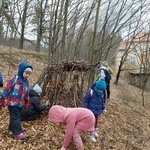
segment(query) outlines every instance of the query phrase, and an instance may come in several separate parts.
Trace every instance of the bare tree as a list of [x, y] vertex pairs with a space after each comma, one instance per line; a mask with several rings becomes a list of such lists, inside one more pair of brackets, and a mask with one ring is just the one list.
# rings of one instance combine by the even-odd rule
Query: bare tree
[[90, 63], [92, 66], [90, 70], [89, 80], [88, 84], [89, 82], [89, 87], [91, 85], [94, 80], [94, 73], [95, 75], [94, 68], [94, 64], [95, 56], [97, 55], [94, 54], [95, 48], [95, 42], [97, 29], [98, 19], [99, 12], [100, 8], [101, 0], [98, 0], [98, 2], [97, 7], [95, 20], [94, 25], [94, 29], [92, 37], [91, 50], [91, 54]]
[[60, 30], [61, 30], [63, 18], [62, 19], [62, 15], [64, 4], [65, 1], [59, 1], [55, 0], [51, 2], [50, 9], [50, 13], [49, 11], [50, 15], [49, 26], [48, 33], [49, 31], [48, 44], [49, 42], [48, 47], [49, 47], [48, 50], [48, 65], [51, 62], [59, 61], [57, 59], [57, 57], [61, 55], [60, 54], [58, 51], [59, 51], [58, 46], [60, 42], [59, 41]]
[[21, 20], [21, 33], [20, 42], [19, 49], [23, 49], [24, 37], [25, 27], [26, 23], [27, 13], [29, 2], [29, 0], [26, 0], [24, 5], [23, 14]]
[[35, 50], [38, 52], [40, 52], [41, 43], [43, 34], [45, 32], [46, 26], [45, 28], [46, 21], [45, 16], [48, 3], [48, 0], [38, 0], [37, 5], [35, 7], [35, 14], [32, 21], [33, 24], [36, 25], [37, 29], [34, 30], [37, 30], [37, 34], [36, 45]]
[[9, 25], [10, 24], [11, 24], [10, 16], [7, 12], [8, 8], [8, 2], [2, 1], [1, 0], [0, 7], [0, 36], [1, 42], [3, 38], [4, 40], [4, 32], [3, 25], [5, 21], [7, 21]]

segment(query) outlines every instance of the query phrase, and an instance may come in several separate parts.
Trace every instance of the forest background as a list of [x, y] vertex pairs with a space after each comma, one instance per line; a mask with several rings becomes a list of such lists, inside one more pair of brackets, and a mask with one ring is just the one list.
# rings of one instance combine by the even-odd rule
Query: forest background
[[[93, 82], [95, 73], [95, 65], [99, 63], [99, 61], [107, 60], [109, 64], [114, 64], [118, 46], [123, 40], [128, 39], [132, 35], [136, 35], [140, 33], [149, 33], [149, 23], [150, 19], [149, 10], [150, 5], [148, 0], [137, 0], [133, 1], [127, 0], [124, 1], [120, 0], [115, 1], [111, 0], [106, 1], [102, 0], [95, 1], [83, 0], [78, 1], [74, 0], [67, 0], [63, 1], [57, 0], [40, 0], [36, 1], [32, 0], [27, 0], [23, 1], [19, 0], [0, 0], [0, 7], [0, 43], [4, 45], [16, 47], [20, 49], [33, 50], [37, 52], [45, 52], [46, 56], [45, 63], [50, 64], [72, 60], [70, 61], [87, 61], [91, 66], [88, 80], [89, 86]], [[125, 55], [123, 55], [119, 66], [117, 66], [119, 69], [117, 74], [116, 83], [118, 83], [120, 73], [123, 69], [123, 64], [129, 52], [128, 50]], [[149, 64], [145, 65], [149, 67]]]

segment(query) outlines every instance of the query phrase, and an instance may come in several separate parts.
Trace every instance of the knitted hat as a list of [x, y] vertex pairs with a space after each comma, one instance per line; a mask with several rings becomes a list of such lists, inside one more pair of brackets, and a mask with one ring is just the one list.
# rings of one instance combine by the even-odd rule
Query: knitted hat
[[33, 88], [34, 91], [38, 93], [42, 93], [42, 91], [41, 87], [37, 84], [35, 84], [35, 86]]
[[97, 91], [98, 90], [102, 90], [102, 91], [106, 89], [106, 84], [104, 80], [101, 79], [97, 81], [96, 86]]
[[32, 69], [31, 68], [27, 68], [23, 71], [26, 72], [32, 72]]

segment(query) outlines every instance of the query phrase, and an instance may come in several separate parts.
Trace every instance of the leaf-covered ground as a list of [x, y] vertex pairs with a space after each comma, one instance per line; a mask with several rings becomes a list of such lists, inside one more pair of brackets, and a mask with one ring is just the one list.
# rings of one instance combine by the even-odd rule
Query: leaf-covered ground
[[[145, 92], [145, 107], [142, 106], [141, 90], [128, 84], [128, 81], [121, 80], [118, 86], [114, 85], [112, 79], [111, 86], [111, 99], [106, 103], [107, 111], [99, 117], [99, 136], [96, 143], [92, 143], [89, 138], [85, 131], [82, 135], [82, 139], [84, 143], [85, 150], [149, 150], [150, 148], [150, 92]], [[26, 122], [22, 122], [23, 131], [27, 134], [27, 138], [23, 140], [14, 140], [12, 133], [8, 131], [9, 115], [7, 107], [3, 107], [0, 111], [0, 149], [5, 150], [59, 150], [62, 142], [65, 131], [65, 129], [55, 124], [48, 122], [47, 117], [48, 113], [48, 109], [42, 113], [42, 117], [35, 121]], [[30, 83], [34, 84], [41, 73], [42, 70], [45, 65], [42, 62], [38, 61], [34, 54], [28, 56], [19, 53], [19, 51], [13, 50], [17, 55], [13, 59], [11, 69], [9, 71], [9, 65], [4, 59], [9, 56], [0, 54], [0, 71], [2, 71], [4, 75], [6, 81], [12, 74], [17, 72], [17, 66], [16, 64], [23, 60], [27, 59], [34, 67], [34, 72], [30, 79]], [[0, 53], [8, 52], [9, 48], [0, 47]], [[75, 150], [75, 148], [72, 141], [68, 150]], [[8, 75], [8, 71], [10, 72]]]

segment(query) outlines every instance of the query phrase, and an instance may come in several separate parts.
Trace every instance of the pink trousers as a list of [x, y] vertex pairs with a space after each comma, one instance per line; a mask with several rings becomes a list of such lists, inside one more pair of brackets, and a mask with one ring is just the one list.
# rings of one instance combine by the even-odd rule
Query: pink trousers
[[75, 145], [77, 149], [81, 147], [82, 145], [83, 147], [83, 143], [81, 138], [81, 134], [83, 131], [75, 128], [74, 130], [73, 139]]

